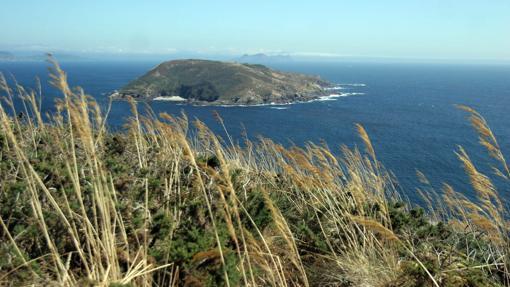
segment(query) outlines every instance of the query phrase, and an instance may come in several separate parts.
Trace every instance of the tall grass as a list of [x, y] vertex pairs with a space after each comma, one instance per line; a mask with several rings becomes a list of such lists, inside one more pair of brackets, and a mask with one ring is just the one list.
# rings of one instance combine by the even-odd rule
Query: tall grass
[[[226, 141], [216, 135], [203, 123], [197, 120], [190, 122], [186, 116], [156, 115], [151, 111], [138, 112], [139, 105], [131, 100], [132, 115], [122, 132], [109, 132], [106, 123], [107, 115], [83, 90], [70, 88], [64, 71], [52, 60], [51, 82], [63, 95], [55, 114], [41, 115], [41, 92], [26, 90], [17, 84], [11, 89], [4, 77], [0, 77], [3, 101], [0, 107], [0, 285], [118, 286], [464, 286], [509, 285], [508, 210], [489, 177], [478, 170], [462, 147], [457, 154], [469, 177], [478, 199], [472, 201], [446, 184], [443, 191], [422, 190], [429, 208], [428, 212], [404, 203], [394, 186], [393, 177], [376, 158], [376, 150], [363, 126], [356, 125], [367, 152], [341, 147], [342, 157], [337, 157], [327, 146], [310, 143], [302, 147], [285, 147], [265, 138], [253, 142], [246, 138], [242, 147], [227, 134]], [[493, 168], [495, 175], [508, 181], [510, 172], [502, 151], [483, 117], [471, 108], [461, 107], [467, 111], [483, 145], [499, 165]], [[14, 107], [15, 97], [20, 98], [23, 108], [20, 114]], [[425, 175], [420, 173], [420, 181], [427, 183]]]

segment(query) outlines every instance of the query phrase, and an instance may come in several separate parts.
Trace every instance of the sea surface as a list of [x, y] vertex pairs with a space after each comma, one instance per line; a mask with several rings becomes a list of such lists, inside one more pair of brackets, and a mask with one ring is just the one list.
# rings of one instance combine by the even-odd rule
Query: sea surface
[[[466, 113], [456, 108], [457, 104], [469, 105], [484, 115], [498, 139], [502, 149], [510, 162], [510, 66], [499, 65], [380, 63], [309, 63], [292, 62], [271, 65], [280, 70], [314, 74], [339, 85], [342, 89], [333, 93], [342, 95], [325, 100], [299, 104], [274, 106], [238, 107], [197, 107], [162, 101], [154, 101], [149, 104], [157, 113], [164, 112], [177, 115], [184, 111], [191, 119], [198, 118], [222, 135], [222, 130], [214, 118], [213, 111], [217, 111], [223, 118], [230, 133], [240, 141], [244, 126], [251, 137], [264, 136], [286, 145], [325, 141], [333, 151], [340, 154], [340, 146], [344, 144], [350, 147], [362, 145], [355, 130], [355, 123], [361, 123], [369, 133], [379, 160], [397, 176], [400, 191], [413, 202], [420, 203], [416, 190], [420, 185], [415, 172], [419, 170], [429, 178], [433, 187], [439, 190], [444, 182], [470, 197], [474, 194], [460, 162], [455, 155], [459, 145], [463, 146], [482, 171], [489, 171], [489, 164], [495, 164], [480, 147], [477, 136], [468, 123]], [[108, 104], [107, 94], [119, 88], [156, 65], [154, 61], [103, 62], [65, 62], [61, 64], [67, 73], [72, 86], [80, 86], [104, 107]], [[0, 71], [11, 80], [11, 74], [23, 85], [33, 87], [37, 76], [41, 79], [44, 95], [43, 110], [51, 112], [56, 97], [62, 96], [48, 85], [48, 63], [38, 62], [0, 62]], [[124, 102], [114, 102], [109, 117], [110, 129], [119, 129], [129, 115], [129, 106]], [[497, 181], [502, 197], [510, 199], [510, 189], [508, 183]]]

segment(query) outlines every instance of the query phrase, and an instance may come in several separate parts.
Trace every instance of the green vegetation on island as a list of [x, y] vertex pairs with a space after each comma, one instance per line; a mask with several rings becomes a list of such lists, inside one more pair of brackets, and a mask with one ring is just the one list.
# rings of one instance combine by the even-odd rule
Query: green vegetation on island
[[[185, 115], [176, 117], [166, 114], [140, 113], [135, 102], [131, 100], [133, 114], [123, 131], [109, 132], [105, 116], [95, 103], [80, 90], [69, 88], [65, 74], [56, 63], [51, 80], [64, 96], [46, 123], [40, 112], [40, 94], [20, 87], [10, 88], [1, 76], [0, 87], [3, 97], [0, 110], [0, 286], [361, 286], [509, 286], [510, 249], [508, 211], [489, 175], [480, 172], [461, 147], [457, 152], [478, 198], [472, 201], [445, 184], [443, 191], [420, 188], [427, 206], [413, 207], [402, 200], [395, 189], [391, 174], [384, 169], [364, 128], [358, 124], [358, 132], [365, 145], [364, 149], [342, 147], [342, 157], [335, 156], [326, 144], [286, 147], [264, 138], [254, 142], [247, 139], [241, 146], [228, 135], [222, 140], [199, 121], [190, 122]], [[473, 110], [464, 106], [480, 136], [480, 141], [493, 159], [495, 174], [508, 183], [510, 171], [496, 140], [484, 119]], [[14, 110], [13, 98], [20, 96], [24, 101], [22, 114]], [[419, 173], [422, 183], [427, 186], [427, 178]]]
[[299, 74], [276, 71], [259, 64], [244, 64], [232, 62], [224, 62], [204, 60], [173, 60], [159, 65], [113, 94], [112, 96], [117, 99], [130, 97], [138, 100], [151, 99], [185, 101], [189, 103], [204, 105], [248, 105], [276, 103], [280, 104], [307, 101], [328, 95], [326, 88], [331, 86], [331, 84], [317, 77]]

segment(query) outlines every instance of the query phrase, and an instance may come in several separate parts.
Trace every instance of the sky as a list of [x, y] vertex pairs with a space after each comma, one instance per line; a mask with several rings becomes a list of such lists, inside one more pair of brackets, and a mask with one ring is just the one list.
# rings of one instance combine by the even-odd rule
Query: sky
[[128, 53], [167, 54], [185, 51], [208, 54], [237, 54], [252, 53], [287, 54], [296, 56], [353, 57], [460, 59], [510, 59], [510, 0], [365, 0], [337, 1], [261, 0], [254, 1], [224, 0], [194, 1], [124, 0], [111, 1], [102, 0], [0, 0], [0, 50], [40, 50], [94, 53]]

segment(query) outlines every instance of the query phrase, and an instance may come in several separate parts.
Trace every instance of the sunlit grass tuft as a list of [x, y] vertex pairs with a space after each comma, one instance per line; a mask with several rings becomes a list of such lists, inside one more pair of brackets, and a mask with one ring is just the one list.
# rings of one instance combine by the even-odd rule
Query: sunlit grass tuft
[[[227, 136], [226, 141], [215, 134], [201, 121], [190, 122], [186, 116], [156, 115], [150, 110], [139, 110], [142, 105], [130, 100], [132, 115], [122, 132], [110, 132], [106, 124], [108, 115], [82, 89], [69, 87], [66, 73], [52, 60], [51, 82], [64, 95], [53, 115], [41, 115], [41, 91], [25, 90], [22, 86], [9, 87], [4, 77], [0, 75], [0, 87], [3, 97], [0, 111], [0, 285], [117, 286], [466, 286], [509, 285], [508, 211], [491, 178], [474, 165], [466, 151], [460, 147], [457, 154], [464, 167], [477, 198], [470, 200], [447, 184], [438, 192], [429, 187], [417, 190], [425, 199], [428, 212], [405, 203], [398, 194], [392, 176], [377, 159], [375, 149], [365, 128], [358, 124], [356, 128], [365, 146], [366, 153], [343, 146], [339, 151], [332, 151], [324, 144], [286, 147], [264, 138], [239, 144], [229, 135], [220, 116], [215, 116]], [[499, 165], [492, 170], [506, 181], [510, 176], [506, 162], [494, 135], [481, 115], [469, 108], [462, 107], [468, 112], [482, 144]], [[19, 117], [13, 101], [21, 99], [24, 117]], [[420, 183], [431, 186], [425, 174], [418, 172]]]

